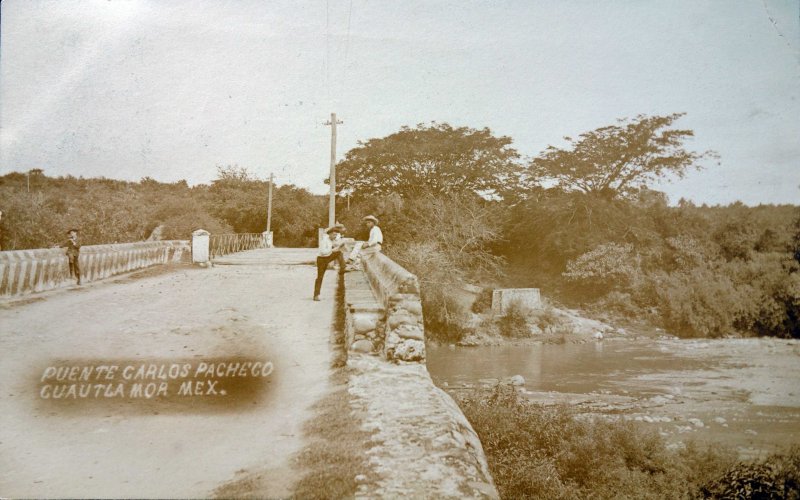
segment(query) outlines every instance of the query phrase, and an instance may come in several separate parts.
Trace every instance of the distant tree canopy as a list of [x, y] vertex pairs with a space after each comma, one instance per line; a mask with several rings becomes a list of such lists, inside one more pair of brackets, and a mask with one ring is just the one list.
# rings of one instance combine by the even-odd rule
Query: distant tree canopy
[[[217, 166], [218, 177], [212, 184], [189, 187], [185, 181], [164, 184], [146, 176], [139, 183], [101, 178], [48, 177], [41, 172], [32, 171], [30, 176], [15, 172], [0, 176], [0, 198], [3, 217], [0, 221], [0, 244], [3, 250], [10, 250], [48, 247], [61, 241], [67, 228], [79, 227], [85, 245], [145, 240], [158, 226], [161, 239], [189, 239], [193, 230], [203, 228], [214, 234], [237, 232], [261, 232], [265, 230], [267, 215], [267, 182], [256, 179], [244, 166]], [[316, 230], [325, 220], [325, 198], [289, 184], [274, 187], [272, 227], [277, 245], [297, 247], [315, 245]]]
[[217, 179], [211, 182], [215, 185], [224, 184], [237, 185], [258, 180], [244, 167], [240, 167], [237, 165], [226, 165], [228, 166], [217, 165]]
[[[230, 224], [236, 232], [251, 233], [264, 231], [266, 226], [267, 210], [268, 182], [259, 180], [244, 167], [234, 166], [217, 166], [218, 176], [208, 189], [209, 197], [209, 209], [214, 215]], [[273, 187], [273, 207], [272, 228], [275, 243], [284, 246], [307, 246], [315, 244], [317, 235], [315, 231], [325, 223], [326, 207], [324, 196], [315, 195], [302, 188], [289, 184]]]
[[448, 124], [433, 123], [429, 125], [418, 124], [415, 128], [404, 127], [399, 131], [386, 137], [360, 142], [359, 146], [347, 152], [344, 160], [337, 164], [337, 189], [340, 194], [351, 194], [355, 199], [397, 193], [403, 197], [425, 194], [447, 194], [476, 193], [491, 195], [500, 195], [518, 185], [523, 169], [518, 162], [519, 154], [511, 147], [512, 139], [506, 136], [495, 137], [487, 127], [481, 130], [465, 127], [455, 128]]
[[709, 151], [701, 153], [687, 151], [684, 147], [684, 141], [694, 135], [693, 131], [672, 128], [672, 123], [685, 114], [683, 112], [664, 116], [653, 116], [639, 115], [633, 120], [620, 120], [619, 124], [606, 126], [582, 134], [576, 139], [565, 137], [571, 147], [563, 149], [550, 146], [531, 162], [530, 175], [540, 181], [551, 181], [564, 191], [579, 191], [611, 198], [618, 197], [631, 198], [649, 183], [670, 175], [682, 178], [689, 168], [700, 168], [697, 162], [708, 157], [716, 157], [716, 153]]

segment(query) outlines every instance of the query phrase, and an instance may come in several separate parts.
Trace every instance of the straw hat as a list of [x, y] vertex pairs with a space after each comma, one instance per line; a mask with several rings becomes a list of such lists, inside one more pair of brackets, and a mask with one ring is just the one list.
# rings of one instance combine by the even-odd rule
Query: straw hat
[[377, 225], [379, 222], [377, 218], [376, 217], [372, 215], [368, 215], [361, 220], [366, 221], [372, 221], [373, 223]]

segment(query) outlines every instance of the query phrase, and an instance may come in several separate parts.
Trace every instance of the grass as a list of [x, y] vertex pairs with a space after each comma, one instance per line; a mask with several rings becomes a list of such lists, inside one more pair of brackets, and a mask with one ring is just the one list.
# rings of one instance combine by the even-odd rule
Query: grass
[[293, 496], [297, 498], [324, 499], [353, 498], [358, 486], [356, 476], [367, 473], [368, 467], [365, 458], [365, 451], [370, 447], [370, 433], [360, 429], [361, 422], [351, 410], [347, 388], [347, 370], [342, 368], [334, 377], [337, 388], [315, 406], [316, 417], [309, 422], [304, 429], [311, 442], [297, 457], [297, 464], [305, 471], [303, 477], [295, 484]]
[[305, 425], [304, 432], [310, 443], [296, 458], [296, 465], [304, 471], [302, 478], [294, 485], [293, 497], [307, 499], [334, 499], [354, 497], [358, 484], [355, 476], [368, 474], [369, 467], [365, 459], [366, 451], [370, 446], [371, 433], [361, 430], [362, 421], [352, 410], [347, 386], [349, 374], [346, 364], [346, 353], [344, 349], [344, 282], [340, 275], [334, 322], [335, 326], [332, 341], [336, 345], [331, 363], [334, 370], [331, 379], [332, 391], [314, 406], [315, 417]]
[[[562, 499], [662, 499], [723, 498], [800, 498], [800, 449], [771, 456], [759, 463], [739, 462], [733, 450], [700, 447], [690, 442], [684, 449], [672, 450], [658, 434], [632, 422], [611, 422], [577, 419], [569, 407], [546, 407], [524, 401], [511, 386], [498, 385], [491, 394], [480, 393], [458, 398], [459, 404], [480, 438], [501, 498]], [[763, 491], [769, 492], [768, 496], [746, 495]]]

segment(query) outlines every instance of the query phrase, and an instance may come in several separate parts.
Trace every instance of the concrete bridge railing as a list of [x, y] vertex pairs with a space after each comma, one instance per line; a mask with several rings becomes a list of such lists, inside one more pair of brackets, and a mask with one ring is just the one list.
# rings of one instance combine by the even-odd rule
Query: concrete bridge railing
[[269, 248], [273, 246], [273, 232], [265, 232], [261, 233], [244, 233], [222, 234], [211, 234], [209, 240], [209, 254], [211, 259], [233, 253], [260, 248]]
[[362, 253], [362, 270], [344, 274], [345, 335], [348, 357], [347, 364], [351, 371], [348, 385], [353, 405], [364, 417], [364, 428], [377, 429], [371, 447], [365, 451], [377, 480], [359, 486], [358, 498], [499, 498], [478, 436], [453, 399], [433, 383], [425, 363], [425, 336], [419, 283], [417, 277], [382, 253]]
[[389, 361], [425, 362], [425, 343], [422, 308], [418, 278], [382, 253], [378, 252], [362, 254], [363, 273], [349, 273], [345, 275], [346, 327], [346, 342], [349, 350], [358, 352], [379, 353]]
[[[79, 259], [82, 282], [89, 282], [154, 265], [180, 261], [185, 253], [189, 253], [189, 242], [181, 240], [162, 241], [82, 246]], [[0, 296], [17, 296], [56, 288], [70, 281], [68, 262], [64, 249], [61, 248], [0, 251]]]

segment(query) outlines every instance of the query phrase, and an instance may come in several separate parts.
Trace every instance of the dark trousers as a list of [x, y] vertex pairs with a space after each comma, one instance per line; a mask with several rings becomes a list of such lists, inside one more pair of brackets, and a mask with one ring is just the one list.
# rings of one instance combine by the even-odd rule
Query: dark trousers
[[315, 297], [319, 295], [325, 272], [330, 262], [337, 261], [339, 266], [339, 273], [344, 273], [345, 269], [345, 262], [344, 257], [341, 251], [335, 251], [326, 257], [318, 256], [316, 261], [317, 271], [317, 275], [315, 283], [314, 294]]
[[79, 256], [73, 257], [68, 257], [69, 267], [70, 276], [76, 278], [79, 284], [81, 279], [80, 273]]

